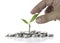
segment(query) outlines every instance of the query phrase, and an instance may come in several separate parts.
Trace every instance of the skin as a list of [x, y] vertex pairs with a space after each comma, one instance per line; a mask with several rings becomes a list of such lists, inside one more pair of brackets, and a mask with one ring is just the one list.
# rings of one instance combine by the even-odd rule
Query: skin
[[[45, 8], [47, 7], [47, 9], [45, 10], [45, 14], [41, 16], [37, 17], [36, 21], [39, 24], [47, 23], [47, 22], [54, 20], [55, 22], [56, 20], [60, 20], [60, 0], [43, 0], [34, 7], [31, 12], [32, 14], [39, 13]], [[48, 6], [48, 7], [47, 6]]]

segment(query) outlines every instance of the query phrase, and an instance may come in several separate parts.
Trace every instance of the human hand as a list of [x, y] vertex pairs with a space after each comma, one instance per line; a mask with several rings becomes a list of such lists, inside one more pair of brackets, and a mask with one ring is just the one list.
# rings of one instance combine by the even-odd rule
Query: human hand
[[39, 13], [45, 8], [47, 7], [46, 11], [45, 9], [45, 14], [41, 16], [37, 17], [36, 21], [39, 25], [40, 24], [46, 23], [53, 20], [57, 21], [55, 20], [60, 20], [60, 0], [43, 0], [35, 6], [32, 10], [31, 12], [32, 14]]

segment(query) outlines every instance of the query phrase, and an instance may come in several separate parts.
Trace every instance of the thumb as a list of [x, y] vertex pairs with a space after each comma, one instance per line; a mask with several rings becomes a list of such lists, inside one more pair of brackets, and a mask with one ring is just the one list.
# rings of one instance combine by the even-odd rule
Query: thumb
[[40, 24], [46, 23], [53, 20], [60, 20], [60, 19], [57, 18], [60, 18], [59, 14], [56, 14], [52, 12], [48, 14], [47, 14], [37, 17], [36, 21], [39, 25]]
[[43, 15], [36, 18], [36, 23], [41, 24], [48, 22], [47, 17], [46, 15]]

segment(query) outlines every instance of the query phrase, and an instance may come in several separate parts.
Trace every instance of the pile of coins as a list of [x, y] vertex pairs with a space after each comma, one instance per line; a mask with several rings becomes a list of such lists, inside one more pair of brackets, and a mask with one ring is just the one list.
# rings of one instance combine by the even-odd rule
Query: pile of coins
[[26, 33], [28, 32], [23, 32], [12, 34], [8, 34], [7, 37], [14, 37], [25, 38], [37, 37], [53, 37], [53, 34], [48, 34], [47, 32], [43, 32], [37, 31], [39, 32], [33, 31], [30, 32]]

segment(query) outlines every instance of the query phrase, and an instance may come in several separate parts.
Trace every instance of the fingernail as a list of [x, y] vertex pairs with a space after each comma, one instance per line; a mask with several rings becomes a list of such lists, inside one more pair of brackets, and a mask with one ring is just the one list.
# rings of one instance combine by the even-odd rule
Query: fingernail
[[36, 23], [40, 24], [41, 23], [41, 19], [39, 18], [40, 19], [36, 19]]

